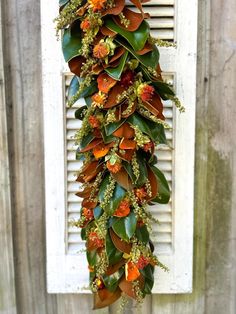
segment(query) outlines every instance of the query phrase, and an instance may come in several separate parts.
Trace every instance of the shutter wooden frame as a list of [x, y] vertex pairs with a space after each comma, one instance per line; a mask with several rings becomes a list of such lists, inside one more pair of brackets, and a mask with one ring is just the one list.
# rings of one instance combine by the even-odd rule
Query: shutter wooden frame
[[[159, 269], [155, 274], [156, 278], [153, 293], [190, 293], [192, 289], [193, 228], [193, 201], [194, 167], [195, 123], [196, 77], [197, 24], [197, 0], [177, 0], [175, 4], [175, 38], [177, 42], [177, 48], [161, 48], [161, 64], [164, 71], [175, 75], [176, 81], [175, 88], [178, 96], [186, 107], [186, 112], [182, 114], [176, 112], [174, 133], [175, 138], [173, 178], [173, 193], [172, 198], [174, 203], [173, 212], [173, 249], [171, 253], [161, 257], [161, 261], [170, 268], [170, 272], [166, 273]], [[53, 21], [58, 11], [58, 1], [41, 0], [42, 65], [43, 100], [44, 112], [45, 179], [46, 234], [47, 248], [47, 285], [49, 293], [90, 293], [88, 286], [88, 270], [84, 255], [75, 255], [67, 254], [66, 232], [67, 228], [66, 195], [66, 176], [65, 115], [62, 74], [64, 70], [61, 55], [61, 44], [56, 39]], [[160, 0], [160, 3], [167, 3], [169, 0]]]

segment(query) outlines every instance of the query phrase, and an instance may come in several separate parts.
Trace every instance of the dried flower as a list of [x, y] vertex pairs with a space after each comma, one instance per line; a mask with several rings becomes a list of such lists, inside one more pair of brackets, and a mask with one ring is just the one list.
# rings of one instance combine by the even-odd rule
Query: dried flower
[[89, 29], [90, 29], [91, 25], [91, 24], [88, 18], [85, 19], [81, 22], [80, 27], [83, 31], [85, 31]]
[[130, 211], [130, 203], [128, 199], [123, 199], [125, 200], [122, 200], [120, 204], [116, 210], [113, 215], [119, 217], [125, 217], [129, 215]]
[[100, 278], [96, 278], [94, 282], [98, 290], [105, 288], [105, 286], [103, 282]]
[[149, 85], [145, 83], [143, 83], [138, 86], [138, 91], [137, 89], [138, 94], [142, 101], [147, 101], [147, 102], [151, 100], [154, 93], [154, 87]]
[[100, 108], [101, 107], [103, 106], [106, 100], [106, 95], [104, 93], [100, 92], [97, 93], [96, 93], [92, 96], [92, 100], [94, 105]]
[[88, 221], [93, 219], [94, 217], [93, 210], [92, 210], [88, 208], [84, 207], [83, 210], [83, 216], [87, 219], [85, 220], [89, 220]]
[[93, 50], [93, 53], [94, 57], [101, 59], [104, 58], [109, 55], [109, 46], [104, 42], [100, 42], [96, 45], [95, 46]]
[[146, 152], [152, 151], [150, 150], [152, 149], [154, 145], [152, 141], [149, 142], [143, 145], [142, 149]]
[[146, 198], [147, 197], [147, 193], [144, 187], [140, 187], [142, 188], [138, 188], [135, 190], [135, 194], [139, 200], [142, 200]]
[[104, 240], [100, 238], [99, 237], [97, 233], [95, 232], [90, 232], [88, 239], [91, 246], [92, 246], [96, 248], [100, 248], [104, 247]]
[[149, 263], [149, 259], [142, 255], [141, 255], [137, 263], [136, 262], [136, 267], [137, 265], [138, 269], [142, 269], [148, 265]]
[[122, 167], [121, 163], [119, 162], [117, 162], [113, 164], [109, 161], [108, 160], [106, 164], [108, 169], [111, 173], [116, 173], [120, 171]]
[[88, 0], [88, 2], [92, 8], [94, 12], [100, 11], [100, 10], [104, 9], [106, 2], [106, 0]]
[[142, 221], [144, 220], [139, 219], [137, 222], [137, 227], [141, 227], [145, 225], [146, 224]]
[[134, 81], [134, 72], [132, 70], [128, 70], [124, 72], [121, 77], [121, 85], [125, 87], [128, 87], [132, 85]]
[[98, 118], [96, 116], [92, 115], [88, 118], [89, 124], [90, 124], [92, 128], [99, 128], [100, 126], [100, 122]]

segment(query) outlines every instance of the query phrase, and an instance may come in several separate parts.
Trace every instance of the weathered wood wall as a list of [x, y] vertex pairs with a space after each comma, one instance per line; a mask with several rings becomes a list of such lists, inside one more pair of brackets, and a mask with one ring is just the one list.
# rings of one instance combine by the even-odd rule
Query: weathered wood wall
[[[0, 177], [1, 181], [0, 202], [1, 211], [0, 230], [0, 314], [64, 314], [91, 313], [91, 296], [82, 295], [48, 295], [46, 291], [44, 199], [42, 113], [41, 68], [40, 47], [40, 13], [39, 0], [1, 0], [3, 37], [2, 45], [4, 58], [4, 78], [2, 64], [0, 60]], [[194, 292], [188, 295], [155, 295], [147, 299], [142, 310], [143, 313], [178, 314], [231, 314], [236, 313], [236, 187], [236, 114], [235, 104], [236, 94], [236, 4], [235, 0], [199, 0], [198, 86], [197, 113], [195, 213]], [[112, 307], [99, 313], [116, 313], [117, 305]], [[136, 313], [130, 302], [127, 313]]]

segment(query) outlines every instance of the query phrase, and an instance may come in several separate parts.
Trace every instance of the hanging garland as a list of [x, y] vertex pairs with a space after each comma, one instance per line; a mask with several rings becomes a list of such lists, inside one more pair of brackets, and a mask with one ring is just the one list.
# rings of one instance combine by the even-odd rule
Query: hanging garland
[[147, 205], [164, 204], [169, 203], [170, 191], [165, 175], [157, 168], [158, 159], [154, 154], [155, 147], [160, 144], [166, 144], [165, 128], [169, 127], [165, 122], [162, 100], [172, 100], [182, 112], [183, 109], [170, 86], [163, 81], [159, 64], [159, 52], [155, 44], [169, 47], [169, 43], [151, 37], [149, 24], [144, 20], [150, 16], [143, 11], [141, 0], [130, 0], [138, 10], [138, 14], [127, 7], [124, 0], [60, 0], [60, 13], [56, 20], [58, 33], [62, 29], [62, 46], [64, 57], [74, 75], [68, 90], [69, 100], [68, 105], [72, 106], [79, 98], [85, 98], [86, 105], [76, 110], [75, 117], [83, 122], [75, 136], [78, 147], [75, 159], [83, 161], [83, 166], [78, 175], [77, 180], [84, 188], [75, 195], [83, 198], [80, 219], [73, 224], [81, 228], [81, 238], [86, 241], [86, 249], [90, 279], [90, 286], [94, 294], [94, 308], [101, 308], [111, 304], [121, 297], [129, 296], [140, 302], [151, 292], [154, 282], [154, 267], [158, 266], [167, 270], [153, 253], [154, 247], [149, 236], [152, 222], [157, 223], [148, 210]]

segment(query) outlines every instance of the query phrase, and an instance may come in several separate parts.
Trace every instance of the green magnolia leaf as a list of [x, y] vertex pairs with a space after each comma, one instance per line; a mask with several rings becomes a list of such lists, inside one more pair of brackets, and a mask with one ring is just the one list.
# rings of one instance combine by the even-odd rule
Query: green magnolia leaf
[[106, 68], [105, 70], [109, 76], [115, 79], [115, 80], [119, 80], [123, 71], [124, 67], [125, 66], [128, 55], [128, 52], [126, 51], [121, 58], [119, 63], [118, 67], [114, 68]]
[[155, 88], [156, 91], [160, 96], [163, 100], [166, 100], [170, 98], [167, 96], [174, 96], [175, 94], [175, 93], [171, 87], [166, 83], [161, 81], [153, 81], [152, 84]]
[[101, 217], [101, 216], [103, 213], [103, 209], [99, 206], [98, 206], [94, 208], [94, 217], [96, 220]]
[[85, 157], [80, 151], [80, 147], [77, 147], [76, 152], [76, 160], [82, 161], [86, 158]]
[[171, 87], [166, 83], [162, 81], [158, 81], [152, 76], [150, 74], [147, 70], [143, 65], [140, 65], [139, 67], [143, 74], [145, 79], [148, 80], [152, 81], [152, 85], [154, 86], [156, 91], [163, 100], [168, 100], [169, 98], [169, 96], [174, 96], [175, 94], [175, 93]]
[[124, 269], [122, 268], [121, 267], [118, 271], [113, 274], [109, 276], [105, 275], [102, 276], [103, 281], [106, 287], [109, 291], [114, 292], [116, 289], [119, 283], [119, 281], [123, 275], [124, 273]]
[[90, 85], [88, 87], [84, 88], [82, 92], [80, 94], [80, 98], [87, 98], [87, 97], [92, 95], [96, 92], [98, 91], [97, 84], [97, 82], [96, 81], [92, 81]]
[[90, 134], [85, 135], [80, 142], [80, 150], [84, 149], [95, 137], [94, 137], [93, 133], [88, 133]]
[[131, 164], [125, 161], [122, 162], [123, 165], [126, 171], [131, 179], [132, 183], [135, 187], [139, 187], [144, 185], [145, 184], [148, 177], [147, 167], [146, 165], [146, 161], [141, 152], [141, 151], [137, 153], [137, 161], [139, 166], [140, 174], [139, 178], [137, 179], [133, 172], [133, 170]]
[[107, 136], [109, 136], [121, 126], [126, 120], [127, 119], [121, 119], [120, 121], [111, 123], [105, 126], [105, 131]]
[[96, 276], [96, 273], [93, 271], [92, 273], [90, 270], [89, 275], [89, 281], [91, 285], [93, 283]]
[[152, 171], [153, 171], [156, 176], [158, 184], [158, 194], [156, 198], [151, 201], [154, 202], [162, 204], [166, 204], [169, 202], [170, 198], [170, 191], [168, 183], [163, 173], [157, 168], [155, 166], [151, 166]]
[[81, 39], [81, 31], [80, 27], [76, 27], [74, 26], [73, 28], [69, 28], [64, 30], [63, 36], [62, 39], [62, 49], [65, 61], [67, 62], [71, 60], [73, 58], [80, 55], [79, 51], [82, 46]]
[[131, 180], [134, 185], [135, 186], [136, 186], [134, 182], [135, 182], [136, 178], [133, 172], [131, 164], [125, 161], [123, 161], [122, 164], [124, 167], [126, 171], [131, 179]]
[[120, 218], [114, 217], [117, 219], [114, 219], [112, 226], [113, 231], [123, 240], [129, 242], [130, 238], [134, 235], [136, 228], [137, 220], [135, 215], [132, 211], [127, 217]]
[[82, 240], [86, 240], [86, 232], [85, 228], [82, 228], [81, 231], [81, 238]]
[[121, 252], [118, 250], [117, 250], [112, 241], [110, 236], [109, 231], [106, 236], [106, 253], [109, 261], [109, 265], [113, 265], [120, 261], [123, 255], [123, 252]]
[[155, 45], [153, 46], [153, 50], [150, 52], [143, 55], [138, 55], [135, 51], [127, 42], [120, 38], [116, 38], [115, 41], [119, 44], [126, 48], [140, 63], [146, 67], [150, 67], [154, 69], [156, 69], [157, 66], [159, 62], [159, 51]]
[[138, 126], [142, 132], [148, 135], [153, 141], [158, 143], [159, 144], [165, 144], [167, 143], [166, 139], [163, 125], [156, 123], [145, 118], [139, 114], [137, 113], [135, 113], [131, 115], [127, 120], [131, 125], [138, 125]]
[[138, 239], [140, 241], [146, 244], [149, 242], [149, 233], [147, 229], [147, 226], [143, 225], [145, 226], [139, 227], [136, 229], [136, 236]]
[[68, 99], [69, 99], [74, 96], [77, 92], [79, 88], [80, 85], [79, 82], [78, 78], [75, 74], [72, 79], [68, 88]]
[[108, 136], [107, 135], [104, 128], [101, 130], [102, 134], [103, 140], [105, 144], [111, 143], [111, 142], [116, 140], [118, 138], [112, 135], [112, 134]]
[[83, 120], [84, 116], [84, 113], [87, 108], [87, 106], [83, 106], [79, 108], [75, 111], [75, 117], [76, 119]]
[[154, 275], [153, 277], [154, 271], [154, 267], [149, 264], [144, 269], [140, 270], [141, 274], [143, 275], [145, 279], [145, 283], [144, 287], [142, 291], [146, 294], [151, 294], [151, 292], [153, 287], [154, 281]]
[[[127, 191], [120, 186], [117, 182], [111, 198], [109, 201], [108, 205], [104, 208], [104, 211], [110, 215], [112, 215], [120, 204], [120, 203], [126, 195]], [[107, 175], [103, 180], [100, 187], [98, 195], [99, 202], [102, 203], [104, 200], [104, 195], [107, 187], [109, 183], [109, 179], [110, 175]]]
[[153, 154], [150, 158], [149, 161], [149, 165], [155, 165], [158, 161], [157, 156]]
[[108, 18], [105, 23], [105, 26], [109, 28], [111, 30], [117, 33], [126, 39], [135, 51], [139, 51], [139, 50], [143, 49], [144, 46], [148, 38], [150, 33], [150, 29], [149, 24], [145, 21], [144, 20], [136, 31], [131, 32], [122, 28], [115, 23], [111, 18]]
[[138, 151], [136, 155], [137, 157], [137, 161], [139, 165], [140, 176], [136, 182], [137, 186], [142, 186], [146, 183], [148, 176], [147, 168], [146, 164], [146, 160], [143, 155], [141, 151]]
[[93, 251], [88, 251], [86, 252], [88, 264], [91, 266], [95, 266], [97, 261], [97, 254], [96, 250], [91, 250]]
[[116, 217], [113, 216], [109, 218], [108, 223], [108, 228], [111, 228], [113, 224], [116, 220]]
[[59, 0], [59, 5], [60, 7], [65, 5], [71, 0]]
[[109, 184], [109, 179], [110, 175], [109, 174], [105, 176], [100, 186], [99, 192], [98, 195], [99, 202], [102, 203], [104, 199], [104, 195], [108, 184]]
[[92, 103], [92, 98], [90, 97], [84, 97], [85, 102], [88, 108], [89, 107], [90, 107]]
[[[72, 79], [69, 86], [68, 91], [68, 96], [69, 102], [71, 98], [76, 95], [79, 89], [80, 85], [80, 79], [75, 75]], [[96, 81], [92, 81], [90, 85], [84, 88], [82, 92], [80, 94], [78, 99], [81, 98], [85, 98], [85, 102], [87, 98], [93, 94], [98, 90], [97, 86], [97, 82]]]
[[127, 192], [127, 191], [118, 184], [116, 184], [116, 186], [111, 199], [110, 199], [109, 203], [104, 210], [110, 215], [112, 215], [118, 207], [125, 196]]

